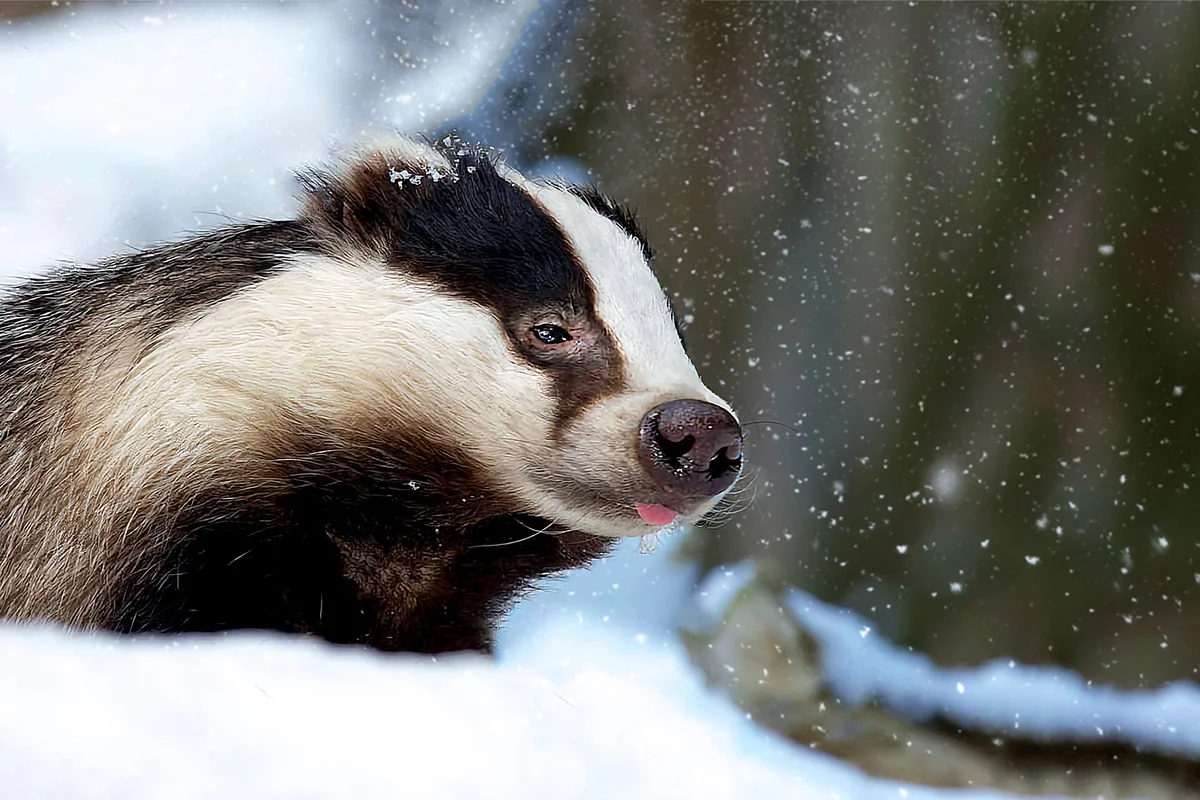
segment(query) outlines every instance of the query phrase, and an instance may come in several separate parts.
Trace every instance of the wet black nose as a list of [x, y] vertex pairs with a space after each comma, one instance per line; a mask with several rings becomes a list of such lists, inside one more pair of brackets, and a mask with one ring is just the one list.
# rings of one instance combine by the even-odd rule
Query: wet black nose
[[668, 402], [655, 407], [645, 415], [641, 423], [639, 453], [642, 463], [654, 480], [664, 488], [683, 495], [712, 497], [729, 488], [736, 478], [741, 467], [741, 429], [734, 417], [721, 407], [703, 401], [686, 399]]

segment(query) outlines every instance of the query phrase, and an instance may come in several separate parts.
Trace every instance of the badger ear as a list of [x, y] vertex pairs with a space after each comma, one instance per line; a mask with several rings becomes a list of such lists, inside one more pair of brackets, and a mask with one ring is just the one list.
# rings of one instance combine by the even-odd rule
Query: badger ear
[[356, 249], [364, 249], [373, 255], [385, 255], [390, 252], [401, 229], [405, 210], [424, 201], [437, 182], [456, 178], [455, 169], [442, 153], [429, 143], [400, 136], [377, 136], [362, 141], [338, 158], [326, 169], [312, 170], [298, 174], [297, 179], [303, 191], [300, 218], [318, 230]]

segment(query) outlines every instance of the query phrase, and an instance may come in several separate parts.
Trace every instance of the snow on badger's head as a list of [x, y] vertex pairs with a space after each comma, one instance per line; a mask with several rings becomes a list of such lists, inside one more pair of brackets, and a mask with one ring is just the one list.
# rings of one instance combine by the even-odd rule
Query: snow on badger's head
[[305, 391], [316, 398], [329, 395], [327, 414], [352, 415], [378, 426], [400, 426], [419, 437], [419, 450], [452, 449], [473, 471], [470, 483], [501, 502], [497, 510], [541, 518], [555, 530], [569, 529], [607, 536], [635, 536], [679, 518], [697, 520], [709, 511], [736, 480], [741, 466], [741, 429], [726, 403], [704, 385], [684, 350], [670, 302], [650, 269], [648, 245], [629, 215], [592, 189], [528, 180], [480, 149], [452, 139], [426, 143], [390, 137], [362, 144], [333, 170], [307, 175], [304, 218], [337, 245], [338, 256], [303, 257], [290, 272], [305, 278], [281, 289], [315, 299], [310, 312], [331, 337], [347, 340], [324, 352], [344, 354], [339, 364], [308, 363]]

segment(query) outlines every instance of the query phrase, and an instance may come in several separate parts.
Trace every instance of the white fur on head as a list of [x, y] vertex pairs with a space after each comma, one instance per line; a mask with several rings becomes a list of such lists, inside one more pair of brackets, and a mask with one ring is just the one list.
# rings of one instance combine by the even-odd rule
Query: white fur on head
[[563, 230], [583, 265], [596, 292], [597, 314], [615, 340], [624, 358], [627, 392], [669, 399], [688, 398], [704, 400], [728, 409], [728, 405], [704, 385], [682, 346], [666, 295], [646, 260], [640, 243], [613, 221], [598, 213], [577, 196], [553, 186], [527, 184], [534, 196]]

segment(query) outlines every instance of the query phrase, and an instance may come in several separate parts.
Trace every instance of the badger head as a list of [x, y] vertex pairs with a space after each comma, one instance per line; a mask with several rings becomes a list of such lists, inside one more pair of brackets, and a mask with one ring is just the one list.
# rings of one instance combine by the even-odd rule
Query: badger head
[[[365, 143], [331, 170], [306, 175], [303, 220], [319, 231], [334, 255], [298, 257], [282, 280], [303, 276], [293, 295], [322, 306], [295, 311], [288, 327], [307, 314], [318, 321], [305, 355], [289, 356], [288, 341], [277, 342], [270, 359], [307, 358], [305, 385], [294, 389], [308, 416], [343, 417], [351, 404], [376, 427], [401, 425], [422, 440], [414, 448], [433, 451], [449, 446], [472, 466], [474, 485], [493, 499], [491, 510], [543, 519], [549, 532], [568, 530], [612, 537], [638, 536], [679, 519], [696, 522], [710, 511], [736, 480], [741, 466], [741, 428], [727, 404], [704, 385], [685, 351], [671, 303], [651, 271], [649, 246], [630, 215], [593, 189], [526, 179], [481, 149], [450, 138], [430, 144], [395, 138]], [[291, 290], [275, 286], [274, 299]]]

